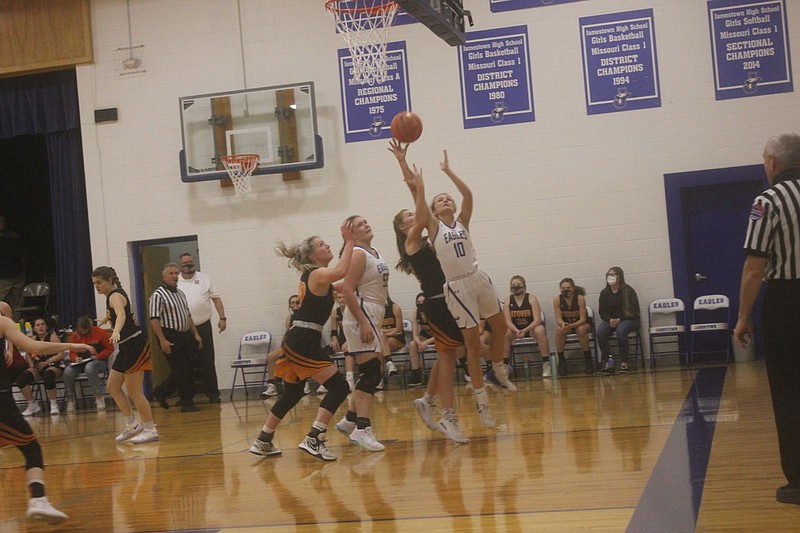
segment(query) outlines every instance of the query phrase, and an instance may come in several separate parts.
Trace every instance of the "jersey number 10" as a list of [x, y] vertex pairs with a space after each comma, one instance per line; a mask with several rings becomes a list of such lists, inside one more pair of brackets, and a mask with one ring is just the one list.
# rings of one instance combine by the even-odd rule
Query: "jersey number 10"
[[466, 255], [464, 243], [462, 242], [455, 242], [454, 245], [455, 254], [457, 258], [460, 258], [465, 256]]

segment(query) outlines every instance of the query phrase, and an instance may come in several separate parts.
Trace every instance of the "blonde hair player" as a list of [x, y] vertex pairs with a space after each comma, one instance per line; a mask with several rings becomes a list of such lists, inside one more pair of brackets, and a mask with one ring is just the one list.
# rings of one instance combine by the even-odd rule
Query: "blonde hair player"
[[354, 239], [351, 224], [349, 220], [341, 226], [341, 233], [346, 245], [335, 268], [328, 267], [333, 258], [330, 246], [317, 236], [309, 237], [298, 245], [288, 246], [279, 242], [275, 249], [277, 255], [288, 258], [290, 267], [301, 272], [298, 294], [300, 306], [294, 314], [291, 327], [284, 338], [282, 354], [276, 364], [276, 374], [285, 380], [284, 391], [267, 416], [260, 434], [250, 448], [250, 452], [263, 457], [281, 454], [280, 450], [273, 445], [274, 432], [287, 413], [294, 408], [303, 396], [303, 382], [309, 378], [325, 385], [329, 392], [322, 399], [312, 426], [307, 435], [298, 447], [313, 456], [326, 461], [333, 461], [337, 457], [327, 450], [325, 439], [328, 424], [341, 403], [348, 397], [349, 386], [327, 353], [322, 350], [321, 342], [322, 332], [334, 302], [332, 283], [342, 279], [349, 270], [352, 256]]
[[505, 339], [507, 327], [500, 300], [489, 276], [479, 268], [475, 251], [469, 231], [469, 225], [473, 210], [473, 195], [471, 190], [450, 168], [447, 151], [444, 150], [440, 168], [450, 179], [462, 195], [461, 212], [456, 216], [456, 203], [448, 193], [440, 193], [434, 197], [430, 207], [433, 216], [424, 221], [446, 278], [444, 292], [448, 307], [464, 337], [469, 370], [477, 402], [478, 411], [482, 414], [489, 407], [481, 373], [481, 360], [480, 319], [486, 319], [493, 333], [490, 347], [492, 368], [485, 377], [503, 389], [513, 392], [518, 389], [508, 378], [508, 369], [503, 363]]
[[361, 375], [354, 392], [350, 397], [350, 407], [345, 416], [335, 425], [339, 431], [348, 435], [351, 442], [371, 451], [377, 452], [386, 449], [373, 434], [370, 417], [374, 394], [382, 378], [382, 325], [388, 294], [389, 267], [378, 250], [372, 247], [373, 230], [364, 217], [354, 215], [347, 219], [352, 225], [356, 241], [351, 265], [342, 285], [346, 306], [343, 321], [344, 332], [348, 346], [348, 356], [355, 356]]

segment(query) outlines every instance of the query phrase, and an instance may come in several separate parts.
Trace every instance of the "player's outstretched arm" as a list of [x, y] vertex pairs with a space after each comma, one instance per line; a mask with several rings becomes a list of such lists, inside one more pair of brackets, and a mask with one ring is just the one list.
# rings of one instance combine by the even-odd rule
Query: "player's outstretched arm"
[[440, 165], [443, 172], [450, 178], [462, 196], [462, 201], [460, 213], [458, 217], [459, 221], [467, 228], [471, 219], [473, 208], [473, 195], [471, 190], [464, 181], [459, 178], [452, 170], [449, 165], [447, 150], [443, 150], [443, 161]]

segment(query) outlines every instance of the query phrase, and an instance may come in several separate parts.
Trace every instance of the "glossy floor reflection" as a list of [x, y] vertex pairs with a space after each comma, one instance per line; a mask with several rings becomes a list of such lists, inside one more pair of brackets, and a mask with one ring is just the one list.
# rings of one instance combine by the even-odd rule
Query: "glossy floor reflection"
[[[63, 531], [455, 531], [707, 531], [711, 530], [786, 531], [798, 530], [800, 508], [775, 503], [774, 491], [782, 482], [764, 364], [755, 362], [705, 369], [678, 369], [619, 376], [518, 381], [519, 393], [490, 395], [499, 428], [484, 430], [473, 411], [471, 394], [460, 384], [457, 408], [470, 444], [456, 445], [424, 428], [410, 402], [422, 392], [396, 388], [377, 394], [373, 423], [378, 436], [388, 447], [384, 453], [371, 453], [352, 446], [331, 427], [328, 448], [340, 458], [325, 464], [297, 449], [320, 401], [309, 395], [286, 417], [275, 438], [284, 455], [261, 460], [246, 451], [262, 424], [270, 403], [253, 400], [202, 406], [198, 414], [155, 408], [162, 441], [141, 446], [115, 445], [113, 438], [123, 425], [117, 411], [31, 418], [44, 447], [48, 494], [71, 518]], [[0, 532], [22, 532], [46, 529], [23, 520], [26, 498], [21, 455], [13, 448], [0, 449]]]

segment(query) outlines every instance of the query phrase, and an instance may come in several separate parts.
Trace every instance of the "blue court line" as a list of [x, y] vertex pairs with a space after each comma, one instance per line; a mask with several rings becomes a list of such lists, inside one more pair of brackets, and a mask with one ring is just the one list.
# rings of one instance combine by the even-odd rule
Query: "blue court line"
[[628, 526], [627, 532], [668, 533], [678, 533], [695, 531], [722, 392], [727, 371], [726, 367], [700, 369], [678, 415]]

